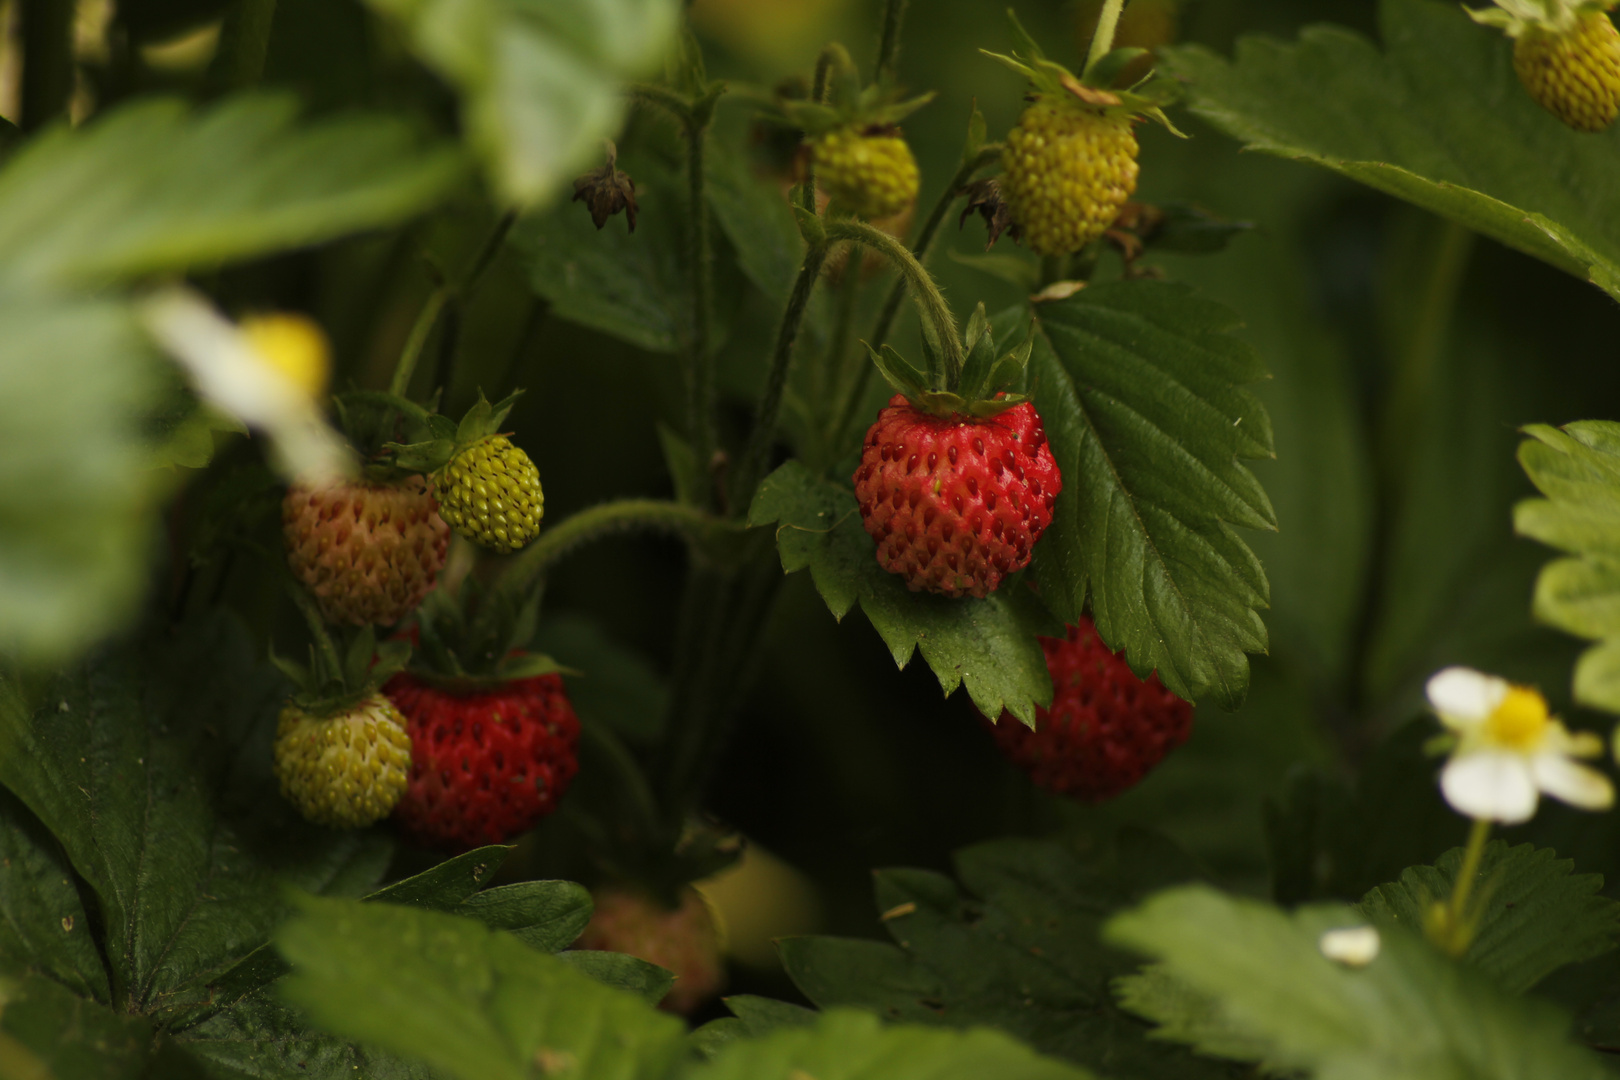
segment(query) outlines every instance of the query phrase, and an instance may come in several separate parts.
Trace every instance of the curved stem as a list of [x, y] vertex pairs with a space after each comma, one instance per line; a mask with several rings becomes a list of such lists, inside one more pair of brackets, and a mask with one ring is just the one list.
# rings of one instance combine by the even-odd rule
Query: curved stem
[[876, 66], [876, 80], [881, 83], [893, 83], [897, 77], [897, 65], [901, 31], [908, 0], [889, 0], [886, 4]]
[[[812, 86], [811, 101], [820, 104], [826, 101], [832, 66], [841, 60], [847, 61], [847, 53], [839, 44], [833, 43], [824, 47], [818, 56], [815, 67]], [[813, 214], [817, 213], [816, 182], [813, 155], [807, 155], [804, 159], [804, 179], [800, 186], [798, 205], [807, 212]]]
[[828, 241], [848, 240], [857, 241], [880, 252], [899, 270], [923, 319], [927, 321], [938, 338], [944, 364], [948, 388], [954, 389], [959, 382], [963, 362], [961, 341], [952, 312], [938, 287], [916, 256], [905, 246], [886, 233], [858, 219], [830, 222], [826, 231]]
[[633, 103], [660, 108], [672, 115], [684, 126], [690, 124], [692, 113], [691, 103], [682, 95], [670, 89], [654, 84], [637, 83], [628, 87], [627, 92]]
[[756, 412], [752, 431], [737, 472], [734, 505], [744, 513], [751, 502], [754, 489], [762, 477], [774, 439], [794, 347], [811, 296], [826, 256], [826, 245], [814, 244], [808, 249], [780, 323], [770, 369]]
[[341, 677], [344, 669], [341, 660], [317, 605], [304, 587], [288, 579], [288, 590], [308, 625], [321, 659], [327, 666], [331, 675]]
[[[1000, 159], [1002, 144], [994, 143], [983, 146], [972, 156], [964, 159], [926, 219], [911, 249], [919, 262], [925, 261], [944, 219], [963, 188], [977, 171]], [[864, 396], [872, 371], [871, 363], [859, 363], [853, 382], [841, 398], [828, 439], [830, 451], [835, 453], [845, 431], [851, 424]], [[906, 282], [902, 276], [892, 287], [875, 324], [870, 343], [873, 348], [881, 348], [887, 339], [905, 294]]]
[[429, 296], [413, 325], [397, 364], [389, 389], [390, 394], [400, 397], [406, 397], [417, 363], [442, 310], [450, 297], [450, 288], [446, 285], [439, 285]]
[[626, 499], [605, 503], [579, 511], [544, 532], [512, 560], [501, 580], [501, 588], [525, 588], [554, 563], [582, 546], [605, 536], [636, 530], [662, 531], [694, 536], [741, 527], [693, 507], [670, 501], [646, 499]]
[[1087, 71], [1112, 49], [1118, 22], [1126, 0], [1105, 0], [1099, 16], [1097, 26], [1087, 57], [1086, 69]]

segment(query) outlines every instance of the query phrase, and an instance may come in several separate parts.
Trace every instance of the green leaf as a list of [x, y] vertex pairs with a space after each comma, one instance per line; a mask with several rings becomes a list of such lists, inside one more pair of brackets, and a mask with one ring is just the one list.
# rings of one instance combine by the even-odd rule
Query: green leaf
[[1529, 478], [1547, 498], [1524, 500], [1514, 508], [1515, 531], [1570, 553], [1572, 557], [1553, 560], [1539, 573], [1532, 609], [1539, 620], [1570, 633], [1600, 642], [1581, 656], [1574, 673], [1574, 697], [1580, 703], [1620, 713], [1620, 423], [1583, 420], [1558, 429], [1536, 424], [1523, 429], [1531, 438], [1521, 444], [1518, 458]]
[[126, 308], [106, 301], [0, 304], [0, 650], [41, 662], [59, 661], [128, 619], [144, 585], [158, 491], [139, 424], [141, 412], [155, 403], [161, 370]]
[[13, 681], [0, 682], [0, 781], [38, 817], [97, 896], [103, 945], [111, 965], [113, 1004], [137, 1013], [182, 1008], [208, 998], [207, 980], [264, 940], [285, 911], [282, 886], [351, 895], [366, 891], [382, 874], [392, 845], [380, 831], [333, 832], [307, 824], [280, 798], [270, 770], [271, 741], [286, 683], [267, 665], [255, 663], [248, 634], [231, 619], [219, 617], [196, 622], [177, 640], [164, 634], [63, 675], [31, 707]]
[[[43, 975], [30, 975], [19, 978], [0, 978], [0, 1039], [9, 1036], [34, 1055], [56, 1080], [136, 1080], [144, 1075], [153, 1038], [152, 1024], [144, 1018], [119, 1014], [104, 1004], [88, 1000]], [[30, 1080], [34, 1074], [6, 1071], [7, 1080]]]
[[680, 9], [675, 0], [553, 0], [543, 4], [511, 0], [367, 0], [373, 8], [400, 21], [416, 54], [461, 93], [463, 123], [502, 197], [519, 206], [539, 206], [560, 196], [565, 181], [600, 157], [603, 138], [617, 133], [627, 107], [622, 81], [652, 69], [674, 43]]
[[311, 1029], [300, 1014], [266, 994], [254, 994], [180, 1034], [179, 1041], [193, 1057], [206, 1061], [209, 1075], [217, 1080], [354, 1080], [431, 1080], [429, 1070], [424, 1066]]
[[949, 1032], [910, 1026], [883, 1027], [877, 1018], [849, 1010], [837, 1010], [821, 1016], [813, 1026], [788, 1027], [764, 1038], [739, 1041], [724, 1048], [711, 1063], [692, 1069], [685, 1075], [691, 1080], [904, 1080], [1083, 1080], [1091, 1074], [1064, 1063], [1043, 1057], [1004, 1035], [990, 1031]]
[[576, 950], [558, 953], [558, 957], [568, 965], [604, 985], [633, 993], [651, 1005], [656, 1005], [666, 997], [675, 981], [674, 974], [655, 964], [624, 953], [595, 950]]
[[1051, 703], [1051, 682], [1036, 635], [1061, 633], [1020, 581], [1010, 581], [988, 599], [957, 599], [910, 592], [900, 578], [883, 570], [876, 560], [873, 543], [863, 530], [852, 489], [817, 477], [798, 461], [787, 462], [762, 483], [749, 512], [749, 526], [777, 525], [777, 542], [785, 573], [809, 568], [816, 586], [835, 618], [842, 620], [857, 601], [890, 650], [897, 665], [904, 667], [919, 650], [948, 694], [964, 684], [975, 705], [987, 716], [998, 717], [1004, 709], [1033, 726], [1034, 708]]
[[634, 995], [602, 985], [554, 957], [542, 954], [473, 920], [390, 905], [307, 898], [299, 902], [301, 913], [278, 930], [277, 944], [295, 969], [283, 984], [284, 995], [321, 1027], [425, 1062], [448, 1075], [474, 1080], [529, 1080], [536, 1065], [543, 1073], [571, 1066], [580, 1077], [662, 1078], [685, 1052], [682, 1024]]
[[403, 121], [377, 116], [352, 116], [297, 124], [294, 98], [253, 95], [229, 99], [200, 111], [170, 98], [128, 104], [79, 128], [61, 126], [31, 141], [0, 168], [0, 291], [45, 287], [91, 287], [140, 275], [215, 265], [233, 259], [315, 243], [358, 230], [388, 225], [415, 214], [442, 198], [463, 172], [458, 153], [446, 147], [426, 148]]
[[784, 1028], [810, 1026], [816, 1022], [818, 1014], [801, 1006], [752, 995], [737, 995], [721, 999], [734, 1015], [713, 1020], [692, 1032], [689, 1038], [694, 1049], [703, 1060], [713, 1060], [724, 1048], [741, 1039], [758, 1038]]
[[1266, 377], [1254, 350], [1230, 333], [1238, 324], [1233, 313], [1179, 286], [1147, 281], [1129, 281], [1091, 287], [1066, 300], [1036, 305], [1037, 340], [1029, 371], [1035, 400], [1064, 480], [1052, 525], [1034, 552], [1043, 600], [1070, 624], [1088, 607], [1102, 637], [1144, 677], [1154, 669], [1168, 688], [1190, 701], [1210, 697], [1227, 709], [1242, 702], [1250, 676], [1246, 654], [1267, 649], [1267, 631], [1256, 609], [1267, 604], [1270, 590], [1262, 566], [1233, 526], [1273, 530], [1277, 524], [1269, 499], [1243, 460], [1273, 456], [1271, 424], [1263, 404], [1245, 385]]
[[1140, 1080], [1207, 1080], [1226, 1075], [1224, 1067], [1197, 1060], [1182, 1050], [1148, 1038], [1148, 1028], [1112, 1006], [1109, 981], [1135, 967], [1133, 960], [1102, 945], [1097, 932], [1109, 913], [1167, 883], [1199, 876], [1189, 860], [1169, 843], [1144, 832], [1128, 832], [1088, 856], [1063, 843], [1005, 839], [958, 851], [955, 860], [961, 885], [938, 873], [920, 870], [885, 870], [876, 874], [876, 901], [895, 944], [825, 937], [792, 938], [779, 943], [784, 965], [796, 984], [818, 1007], [859, 1006], [893, 1021], [959, 1027], [990, 1025], [1027, 1041], [1037, 1049], [1106, 1073]]
[[1592, 282], [1620, 297], [1620, 228], [1592, 192], [1603, 191], [1620, 166], [1620, 141], [1573, 132], [1535, 104], [1518, 84], [1511, 63], [1512, 44], [1499, 33], [1473, 24], [1459, 5], [1421, 0], [1384, 0], [1380, 10], [1383, 51], [1357, 33], [1331, 26], [1308, 27], [1293, 45], [1257, 37], [1241, 39], [1232, 62], [1196, 45], [1168, 50], [1161, 62], [1168, 72], [1188, 83], [1191, 110], [1254, 149], [1320, 165], [1428, 209]]
[[[1574, 875], [1572, 860], [1558, 860], [1554, 851], [1525, 844], [1510, 847], [1500, 839], [1487, 845], [1477, 880], [1481, 917], [1465, 960], [1488, 973], [1507, 991], [1518, 993], [1529, 989], [1559, 967], [1604, 955], [1620, 943], [1620, 903], [1601, 895], [1602, 875]], [[1422, 931], [1424, 910], [1429, 903], [1452, 895], [1464, 853], [1461, 847], [1446, 852], [1434, 866], [1409, 867], [1397, 881], [1370, 890], [1357, 908], [1377, 925], [1402, 925], [1416, 934]]]
[[635, 171], [641, 223], [634, 235], [617, 229], [596, 230], [584, 208], [566, 203], [543, 213], [524, 216], [513, 228], [510, 241], [524, 260], [531, 288], [550, 303], [556, 315], [653, 352], [677, 352], [690, 340], [692, 313], [688, 279], [681, 255], [684, 249], [681, 231], [686, 214], [680, 182], [675, 173], [638, 158]]
[[59, 847], [35, 817], [8, 792], [0, 788], [0, 956], [11, 964], [24, 964], [55, 979], [76, 994], [104, 1003], [111, 1002], [108, 974], [92, 937], [92, 925], [71, 878], [72, 872]]
[[[1191, 1041], [1203, 1052], [1252, 1055], [1259, 1048], [1268, 1067], [1305, 1070], [1320, 1077], [1430, 1080], [1439, 1077], [1593, 1080], [1610, 1074], [1593, 1055], [1569, 1042], [1567, 1017], [1543, 1001], [1513, 997], [1443, 956], [1420, 938], [1395, 925], [1382, 928], [1379, 956], [1359, 971], [1324, 958], [1317, 941], [1325, 930], [1365, 924], [1356, 911], [1339, 905], [1304, 906], [1290, 915], [1269, 904], [1227, 896], [1205, 885], [1168, 889], [1108, 923], [1106, 939], [1163, 961], [1156, 988], [1137, 977], [1123, 981], [1122, 991], [1132, 1007], [1164, 1023], [1163, 1037]], [[1181, 986], [1173, 993], [1163, 993], [1166, 978]]]

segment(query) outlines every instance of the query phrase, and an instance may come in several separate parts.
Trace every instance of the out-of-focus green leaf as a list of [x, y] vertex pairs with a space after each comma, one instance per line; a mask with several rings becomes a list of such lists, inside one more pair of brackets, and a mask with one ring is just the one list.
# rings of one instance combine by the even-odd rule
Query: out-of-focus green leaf
[[184, 1031], [179, 1038], [190, 1055], [205, 1062], [209, 1076], [217, 1080], [354, 1080], [432, 1080], [425, 1066], [309, 1028], [302, 1016], [270, 995], [262, 992], [249, 997]]
[[616, 133], [626, 109], [623, 81], [653, 68], [672, 44], [681, 6], [672, 0], [429, 0], [367, 0], [371, 7], [400, 21], [416, 54], [460, 91], [464, 124], [502, 196], [521, 207], [544, 204], [563, 194], [563, 183], [601, 154], [603, 137]]
[[161, 371], [127, 309], [110, 301], [0, 304], [0, 650], [43, 661], [59, 660], [120, 624], [129, 615], [142, 590], [154, 523], [154, 486], [138, 416], [155, 402]]
[[512, 230], [511, 241], [521, 255], [533, 290], [550, 302], [556, 315], [654, 352], [674, 352], [684, 347], [692, 332], [691, 291], [683, 264], [681, 232], [685, 218], [681, 182], [675, 173], [650, 164], [636, 167], [637, 197], [641, 207], [637, 231], [629, 234], [617, 220], [597, 231], [585, 207], [569, 203], [521, 219]]
[[1162, 64], [1187, 84], [1191, 110], [1255, 149], [1320, 165], [1445, 216], [1620, 295], [1620, 230], [1599, 193], [1620, 167], [1620, 140], [1569, 130], [1529, 98], [1513, 74], [1510, 43], [1500, 32], [1473, 24], [1460, 5], [1423, 0], [1384, 0], [1381, 9], [1382, 50], [1359, 34], [1333, 26], [1310, 26], [1293, 45], [1258, 37], [1242, 39], [1231, 62], [1198, 45], [1168, 50]]
[[627, 954], [600, 950], [576, 950], [558, 953], [561, 960], [600, 983], [635, 994], [655, 1006], [666, 997], [675, 981], [674, 974], [655, 964]]
[[706, 1060], [711, 1060], [727, 1046], [741, 1039], [762, 1037], [783, 1028], [814, 1025], [818, 1015], [815, 1011], [793, 1004], [751, 995], [738, 995], [722, 999], [733, 1015], [711, 1021], [691, 1033], [690, 1040], [695, 1050]]
[[1155, 669], [1166, 686], [1189, 701], [1211, 698], [1227, 709], [1241, 703], [1250, 677], [1246, 653], [1266, 650], [1268, 634], [1257, 610], [1269, 601], [1269, 585], [1259, 561], [1233, 527], [1275, 529], [1275, 517], [1267, 494], [1242, 460], [1272, 456], [1272, 431], [1266, 409], [1246, 385], [1266, 377], [1253, 348], [1232, 335], [1237, 316], [1185, 288], [1148, 281], [1129, 281], [1091, 287], [1066, 300], [1036, 305], [1038, 336], [1029, 371], [1034, 397], [1063, 477], [1052, 524], [1034, 551], [1043, 600], [1068, 623], [1088, 608], [1103, 639], [1144, 676]]
[[1148, 1038], [1147, 1027], [1113, 1007], [1109, 981], [1136, 967], [1132, 959], [1101, 944], [1098, 929], [1110, 913], [1169, 883], [1197, 879], [1198, 871], [1174, 846], [1147, 833], [1128, 831], [1109, 847], [1088, 857], [1061, 843], [1025, 840], [994, 841], [962, 850], [955, 858], [961, 886], [944, 875], [924, 870], [884, 870], [876, 875], [876, 900], [894, 944], [826, 937], [791, 938], [779, 943], [785, 966], [801, 990], [820, 1007], [859, 1006], [891, 1020], [957, 1027], [991, 1025], [1025, 1040], [1037, 1049], [1110, 1075], [1143, 1080], [1210, 1080], [1228, 1075], [1226, 1066], [1196, 1059], [1183, 1050]]
[[460, 155], [449, 147], [424, 145], [401, 120], [378, 116], [352, 116], [297, 124], [297, 102], [291, 97], [249, 95], [197, 111], [178, 100], [149, 100], [125, 106], [80, 128], [60, 127], [28, 143], [0, 167], [0, 292], [43, 287], [93, 286], [139, 275], [215, 265], [233, 259], [310, 244], [355, 231], [390, 224], [417, 213], [441, 198], [463, 172]]
[[764, 1038], [739, 1041], [723, 1049], [711, 1063], [689, 1070], [689, 1080], [913, 1080], [1084, 1080], [1092, 1074], [1063, 1062], [1043, 1057], [1003, 1034], [979, 1029], [959, 1033], [912, 1026], [883, 1026], [876, 1017], [851, 1010], [835, 1010], [820, 1017], [813, 1025], [788, 1027]]
[[[1553, 851], [1526, 844], [1510, 847], [1498, 839], [1487, 846], [1476, 881], [1481, 916], [1465, 960], [1491, 975], [1506, 991], [1523, 992], [1560, 967], [1597, 957], [1612, 950], [1620, 939], [1620, 903], [1599, 894], [1604, 882], [1600, 875], [1572, 873], [1574, 862], [1558, 859]], [[1377, 925], [1399, 925], [1421, 934], [1426, 905], [1452, 895], [1463, 857], [1463, 848], [1453, 848], [1431, 866], [1410, 866], [1397, 881], [1373, 889], [1358, 903], [1359, 910]]]
[[150, 1013], [195, 1006], [210, 999], [206, 981], [265, 940], [285, 911], [283, 887], [350, 895], [367, 891], [383, 873], [392, 845], [381, 831], [331, 831], [306, 824], [280, 797], [270, 772], [271, 738], [286, 685], [269, 665], [256, 662], [245, 630], [224, 616], [195, 624], [178, 640], [162, 635], [62, 675], [30, 704], [14, 682], [0, 682], [0, 779], [55, 836], [73, 867], [95, 891], [115, 1007]]
[[1161, 960], [1157, 973], [1120, 980], [1121, 996], [1128, 1007], [1160, 1022], [1162, 1037], [1191, 1043], [1205, 1053], [1235, 1055], [1281, 1070], [1304, 1070], [1317, 1077], [1431, 1080], [1438, 1078], [1596, 1080], [1609, 1074], [1596, 1057], [1568, 1040], [1568, 1019], [1546, 1002], [1511, 996], [1441, 954], [1421, 938], [1395, 925], [1382, 928], [1379, 955], [1361, 970], [1328, 960], [1319, 949], [1319, 936], [1327, 930], [1366, 924], [1354, 909], [1333, 905], [1306, 906], [1290, 914], [1268, 904], [1229, 896], [1206, 886], [1187, 886], [1161, 892], [1136, 909], [1116, 916], [1104, 930], [1107, 940]]
[[[145, 1018], [120, 1014], [106, 1005], [79, 996], [66, 987], [43, 975], [31, 974], [18, 978], [0, 977], [0, 1040], [8, 1036], [28, 1051], [45, 1067], [51, 1080], [136, 1080], [144, 1075], [154, 1034], [151, 1023]], [[0, 1069], [9, 1080], [34, 1080], [29, 1074]]]
[[1520, 464], [1546, 498], [1525, 500], [1514, 507], [1515, 530], [1571, 554], [1547, 564], [1537, 579], [1533, 607], [1536, 618], [1567, 632], [1600, 642], [1581, 655], [1574, 673], [1574, 697], [1579, 702], [1620, 714], [1620, 423], [1583, 420], [1558, 429], [1543, 425], [1529, 425], [1519, 451]]
[[860, 520], [853, 491], [842, 484], [818, 479], [799, 462], [788, 461], [762, 483], [750, 509], [749, 526], [776, 525], [778, 549], [787, 574], [807, 568], [834, 617], [841, 620], [858, 601], [902, 668], [919, 649], [948, 694], [964, 684], [975, 705], [987, 716], [998, 717], [1004, 709], [1033, 725], [1035, 708], [1051, 703], [1051, 681], [1036, 635], [1062, 632], [1020, 581], [1009, 581], [987, 599], [953, 599], [909, 591], [899, 577], [883, 570]]
[[507, 934], [492, 931], [476, 921], [392, 905], [309, 898], [300, 902], [301, 913], [282, 927], [275, 940], [294, 969], [283, 985], [284, 994], [323, 1028], [428, 1063], [434, 1070], [469, 1080], [529, 1080], [537, 1067], [543, 1073], [567, 1070], [580, 1077], [662, 1078], [685, 1052], [683, 1025], [633, 994], [602, 985], [559, 959], [531, 950]]

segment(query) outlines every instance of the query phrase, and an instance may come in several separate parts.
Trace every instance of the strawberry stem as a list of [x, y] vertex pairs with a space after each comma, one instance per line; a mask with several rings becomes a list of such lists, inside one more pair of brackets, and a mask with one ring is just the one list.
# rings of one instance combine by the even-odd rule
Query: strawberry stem
[[1087, 72], [1100, 60], [1112, 50], [1118, 22], [1126, 0], [1104, 0], [1085, 66]]
[[208, 82], [221, 89], [236, 90], [253, 86], [261, 80], [269, 45], [271, 29], [276, 8], [276, 0], [243, 0], [230, 8], [222, 24], [215, 58], [208, 73]]
[[883, 254], [900, 272], [922, 317], [938, 336], [945, 372], [945, 389], [954, 392], [959, 385], [963, 361], [961, 340], [953, 315], [939, 288], [914, 254], [905, 246], [886, 233], [862, 221], [851, 219], [829, 223], [826, 233], [829, 242], [844, 240], [859, 242]]
[[880, 39], [876, 68], [876, 81], [881, 84], [894, 84], [897, 80], [897, 66], [901, 31], [908, 0], [887, 0]]

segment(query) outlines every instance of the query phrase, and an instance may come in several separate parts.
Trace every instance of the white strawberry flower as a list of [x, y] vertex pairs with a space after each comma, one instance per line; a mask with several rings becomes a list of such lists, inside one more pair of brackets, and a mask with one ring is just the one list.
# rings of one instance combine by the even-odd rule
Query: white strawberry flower
[[320, 406], [330, 366], [324, 339], [313, 325], [295, 317], [271, 317], [236, 325], [219, 313], [205, 299], [188, 289], [172, 288], [158, 292], [141, 303], [142, 322], [155, 341], [184, 368], [201, 399], [270, 438], [274, 465], [290, 480], [316, 486], [356, 474], [356, 456], [341, 435], [329, 425]]
[[1478, 820], [1517, 824], [1534, 816], [1542, 792], [1581, 809], [1604, 810], [1614, 803], [1614, 787], [1606, 776], [1574, 759], [1602, 756], [1603, 740], [1589, 732], [1572, 733], [1550, 713], [1545, 699], [1537, 690], [1465, 667], [1449, 667], [1433, 675], [1427, 683], [1428, 702], [1457, 741], [1441, 774], [1442, 793], [1455, 811]]
[[1360, 968], [1368, 965], [1378, 956], [1381, 946], [1381, 938], [1376, 927], [1360, 926], [1331, 929], [1321, 935], [1318, 942], [1319, 950], [1326, 958], [1352, 968]]

